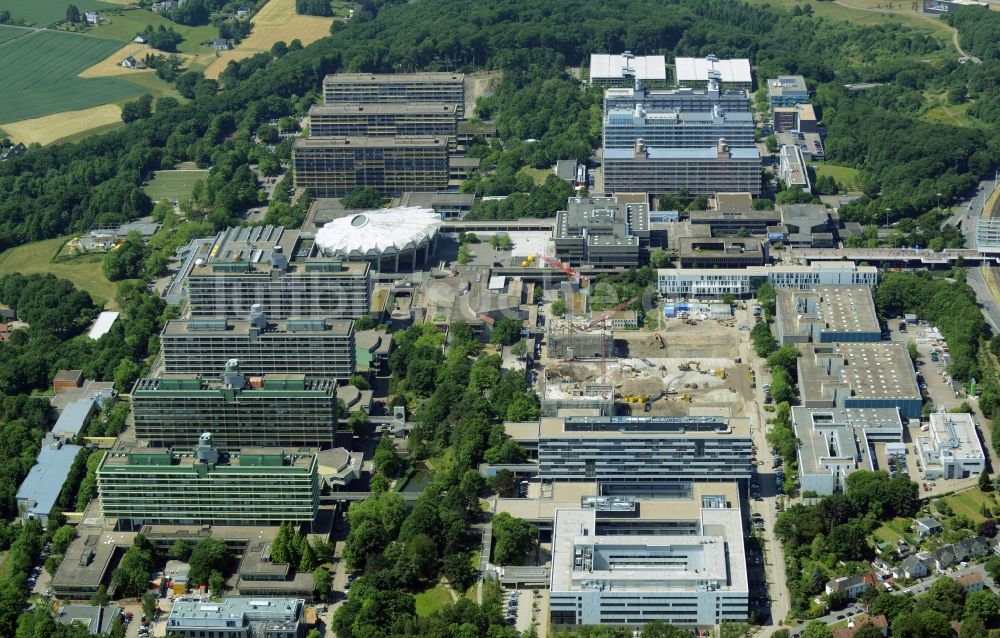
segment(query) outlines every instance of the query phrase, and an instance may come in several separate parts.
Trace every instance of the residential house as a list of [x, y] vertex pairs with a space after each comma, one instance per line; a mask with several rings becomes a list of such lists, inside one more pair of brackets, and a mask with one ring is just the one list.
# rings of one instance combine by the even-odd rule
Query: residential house
[[210, 44], [215, 51], [225, 51], [231, 48], [228, 40], [219, 38], [219, 39], [210, 40]]
[[849, 599], [854, 599], [858, 597], [866, 591], [878, 585], [878, 579], [875, 574], [871, 572], [849, 577], [842, 577], [831, 580], [826, 585], [825, 590], [827, 595], [838, 593]]
[[0, 161], [2, 161], [22, 155], [26, 152], [27, 148], [23, 143], [17, 143], [9, 148], [6, 152], [0, 152]]
[[133, 69], [137, 67], [137, 63], [136, 59], [132, 56], [128, 56], [122, 60], [120, 64], [123, 68], [128, 68]]
[[989, 542], [989, 549], [995, 554], [1000, 555], [1000, 534], [995, 538]]
[[958, 562], [955, 553], [950, 545], [930, 553], [929, 559], [933, 564], [934, 568], [939, 572], [943, 573], [949, 567]]
[[245, 18], [249, 16], [249, 10], [241, 7], [241, 8], [237, 9], [236, 14], [235, 12], [236, 17], [240, 19]]
[[973, 572], [971, 573], [962, 575], [954, 579], [963, 589], [966, 595], [975, 591], [979, 591], [985, 589], [985, 583], [981, 573], [977, 572]]
[[916, 556], [911, 556], [902, 561], [899, 565], [892, 569], [892, 573], [895, 578], [921, 578], [929, 575], [929, 570], [927, 565], [923, 560]]
[[989, 552], [989, 542], [983, 535], [970, 538], [964, 539], [952, 545], [951, 547], [958, 561], [965, 561], [971, 558], [982, 557], [987, 556]]
[[916, 530], [918, 537], [923, 538], [941, 532], [942, 528], [941, 524], [934, 519], [928, 518], [920, 518], [916, 520]]
[[146, 37], [142, 34], [138, 34], [133, 40], [134, 43], [141, 44], [147, 44], [148, 41]]
[[884, 615], [870, 616], [866, 614], [862, 614], [848, 621], [847, 627], [833, 631], [833, 638], [852, 638], [864, 625], [874, 625], [880, 632], [883, 636], [887, 636], [889, 627], [887, 619]]
[[100, 17], [99, 12], [95, 11], [86, 11], [84, 15], [86, 21], [88, 25], [99, 25], [101, 21]]

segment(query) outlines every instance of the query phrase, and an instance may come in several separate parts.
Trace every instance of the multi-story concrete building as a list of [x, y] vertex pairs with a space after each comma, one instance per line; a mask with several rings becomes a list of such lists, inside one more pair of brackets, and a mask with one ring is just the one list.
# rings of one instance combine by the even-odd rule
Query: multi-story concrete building
[[976, 249], [992, 252], [1000, 251], [1000, 217], [984, 217], [980, 216], [975, 218], [975, 233]]
[[355, 337], [353, 320], [291, 319], [269, 322], [259, 306], [254, 306], [247, 320], [208, 319], [172, 320], [167, 322], [161, 334], [162, 353], [166, 372], [209, 375], [218, 373], [232, 359], [237, 359], [245, 373], [253, 375], [280, 374], [302, 374], [341, 379], [346, 379], [353, 373], [355, 362]]
[[569, 416], [564, 418], [543, 417], [538, 424], [506, 423], [507, 433], [526, 448], [530, 455], [537, 454], [540, 478], [555, 481], [596, 481], [605, 494], [687, 493], [692, 482], [741, 481], [750, 478], [751, 441], [748, 421], [743, 418], [712, 416], [659, 417]]
[[399, 195], [404, 191], [422, 189], [445, 189], [448, 185], [449, 168], [448, 161], [448, 137], [313, 137], [296, 139], [292, 148], [295, 185], [298, 189], [308, 188], [316, 197], [342, 197], [359, 187], [373, 187], [385, 195]]
[[464, 74], [443, 72], [422, 72], [424, 73], [394, 74], [341, 73], [326, 76], [323, 82], [324, 104], [393, 103], [407, 103], [420, 102], [449, 103], [458, 105], [460, 116], [464, 110]]
[[794, 130], [803, 133], [819, 133], [819, 127], [814, 107], [808, 103], [787, 107], [777, 107], [773, 109], [773, 121], [775, 133], [782, 133]]
[[443, 220], [463, 218], [471, 210], [476, 198], [475, 194], [471, 193], [441, 192], [406, 192], [401, 195], [399, 206], [404, 207], [430, 208], [440, 215]]
[[979, 475], [986, 466], [986, 459], [973, 415], [966, 413], [942, 413], [936, 412], [931, 414], [927, 436], [918, 437], [919, 458], [923, 466], [927, 478], [961, 479]]
[[801, 343], [876, 342], [881, 341], [881, 329], [869, 287], [862, 285], [817, 286], [811, 292], [785, 288], [777, 290], [776, 301], [776, 329], [778, 341], [783, 344]]
[[577, 264], [635, 266], [639, 265], [640, 251], [649, 248], [649, 203], [632, 203], [613, 197], [570, 197], [565, 211], [557, 211], [553, 236], [557, 257], [562, 261]]
[[541, 415], [549, 417], [558, 417], [563, 410], [593, 409], [603, 416], [613, 416], [615, 409], [615, 389], [613, 384], [597, 383], [557, 382], [544, 382], [540, 391]]
[[713, 55], [703, 58], [675, 57], [675, 69], [677, 83], [681, 85], [704, 86], [712, 80], [716, 80], [721, 86], [727, 86], [749, 91], [752, 87], [752, 76], [750, 64], [748, 59], [720, 59]]
[[174, 602], [167, 620], [166, 630], [169, 635], [181, 638], [203, 638], [208, 635], [214, 638], [302, 638], [304, 634], [303, 615], [306, 602], [302, 599], [286, 598], [227, 598], [207, 605], [203, 600], [181, 599]]
[[780, 215], [777, 211], [767, 210], [726, 211], [709, 210], [705, 211], [691, 211], [688, 216], [692, 226], [709, 226], [712, 235], [736, 235], [744, 233], [755, 236], [766, 235], [769, 228], [780, 224]]
[[591, 54], [590, 59], [589, 76], [591, 84], [605, 86], [630, 86], [637, 80], [652, 84], [665, 84], [667, 80], [665, 57], [661, 55], [643, 56], [635, 56], [629, 50], [620, 55], [608, 54]]
[[792, 288], [806, 291], [820, 285], [835, 285], [858, 284], [873, 287], [877, 282], [878, 269], [873, 266], [858, 266], [853, 262], [814, 262], [808, 266], [792, 265], [777, 265], [765, 267], [688, 269], [658, 269], [658, 292], [664, 297], [670, 299], [720, 299], [728, 293], [739, 299], [752, 296], [760, 285], [766, 281], [776, 288]]
[[811, 183], [806, 165], [806, 161], [800, 148], [796, 145], [781, 145], [779, 152], [779, 161], [778, 176], [788, 188], [799, 188], [807, 193], [811, 193]]
[[324, 256], [312, 237], [279, 226], [232, 227], [219, 233], [211, 244], [205, 246], [201, 256], [193, 264], [186, 280], [191, 318], [245, 318], [254, 304], [260, 304], [269, 317], [276, 319], [313, 316], [335, 319], [355, 319], [370, 312], [370, 277], [368, 265]]
[[639, 81], [631, 87], [606, 88], [604, 95], [604, 113], [614, 110], [633, 111], [638, 105], [651, 112], [660, 112], [681, 111], [686, 113], [701, 112], [712, 112], [715, 106], [726, 112], [740, 112], [749, 110], [749, 96], [746, 90], [720, 89], [718, 82], [713, 79], [708, 82], [707, 87], [701, 89], [686, 87], [671, 89], [648, 89]]
[[224, 452], [215, 446], [210, 433], [204, 433], [196, 446], [187, 451], [158, 448], [133, 448], [106, 452], [97, 470], [97, 484], [102, 515], [107, 518], [116, 518], [123, 527], [141, 528], [145, 524], [163, 524], [276, 525], [283, 521], [312, 524], [319, 505], [316, 452], [288, 451], [277, 448], [248, 448], [238, 452]]
[[637, 141], [634, 147], [605, 149], [603, 156], [605, 181], [605, 189], [610, 192], [644, 192], [656, 195], [684, 190], [693, 194], [710, 194], [719, 191], [744, 191], [759, 195], [761, 188], [761, 159], [757, 148], [730, 148], [723, 139], [715, 145], [705, 148], [654, 148]]
[[634, 109], [613, 108], [606, 113], [603, 128], [604, 148], [632, 148], [637, 140], [642, 140], [647, 146], [657, 148], [701, 148], [714, 146], [720, 139], [725, 139], [730, 147], [751, 147], [755, 146], [753, 117], [748, 110], [725, 111], [717, 103], [709, 111], [649, 111], [643, 104], [637, 104]]
[[248, 378], [238, 368], [235, 359], [218, 378], [187, 374], [166, 374], [158, 378], [144, 378], [137, 381], [131, 393], [136, 438], [153, 446], [180, 447], [194, 445], [205, 430], [211, 431], [217, 444], [229, 449], [243, 446], [264, 447], [287, 446], [333, 447], [338, 418], [337, 405], [337, 385], [335, 380], [298, 374], [277, 374]]
[[796, 437], [800, 442], [797, 452], [801, 491], [814, 491], [821, 495], [828, 495], [836, 491], [846, 491], [846, 477], [852, 472], [858, 470], [872, 471], [877, 465], [872, 462], [875, 457], [874, 443], [901, 443], [903, 439], [903, 420], [897, 408], [810, 408], [792, 407], [792, 422]]
[[797, 360], [798, 385], [803, 407], [828, 408], [836, 407], [851, 408], [898, 408], [904, 418], [920, 418], [923, 401], [906, 345], [900, 342], [882, 342], [878, 343], [847, 343], [803, 344], [799, 346], [802, 354]]
[[803, 103], [809, 102], [809, 95], [805, 80], [801, 75], [789, 75], [767, 79], [767, 87], [769, 104], [771, 108], [792, 106]]
[[684, 626], [713, 627], [724, 622], [745, 622], [748, 614], [749, 590], [739, 497], [709, 493], [697, 503], [684, 500], [674, 503], [677, 518], [688, 518], [687, 510], [696, 509], [697, 529], [692, 533], [673, 533], [665, 526], [641, 535], [616, 533], [603, 529], [597, 506], [556, 510], [552, 544], [552, 565], [550, 581], [550, 620], [553, 625], [642, 625], [656, 620]]
[[759, 238], [747, 237], [703, 238], [697, 237], [685, 237], [680, 239], [678, 247], [679, 264], [683, 268], [730, 268], [754, 266], [763, 266], [767, 261], [767, 244]]
[[548, 356], [572, 359], [592, 359], [612, 355], [614, 348], [613, 328], [598, 325], [589, 330], [584, 331], [573, 327], [562, 318], [554, 317], [548, 320], [547, 345]]
[[343, 103], [312, 106], [309, 112], [311, 136], [328, 137], [340, 137], [367, 136], [380, 137], [441, 136], [455, 139], [457, 134], [458, 108], [457, 103], [429, 102], [405, 102], [407, 103], [368, 104]]

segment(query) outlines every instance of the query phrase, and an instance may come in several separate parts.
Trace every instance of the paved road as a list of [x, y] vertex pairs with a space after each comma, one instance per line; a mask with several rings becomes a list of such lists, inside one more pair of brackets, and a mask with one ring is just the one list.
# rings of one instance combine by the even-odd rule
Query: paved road
[[[988, 585], [995, 590], [997, 585], [986, 574], [982, 565], [976, 564], [951, 572], [930, 577], [906, 588], [897, 591], [897, 595], [911, 594], [918, 596], [924, 593], [938, 578], [947, 577], [955, 578], [972, 573], [980, 573]], [[834, 612], [822, 617], [815, 619], [827, 625], [842, 621], [858, 615], [862, 611], [853, 611], [858, 606], [852, 606], [840, 611]], [[801, 626], [789, 632], [792, 638], [797, 638], [804, 630], [805, 625], [813, 621], [807, 621]]]

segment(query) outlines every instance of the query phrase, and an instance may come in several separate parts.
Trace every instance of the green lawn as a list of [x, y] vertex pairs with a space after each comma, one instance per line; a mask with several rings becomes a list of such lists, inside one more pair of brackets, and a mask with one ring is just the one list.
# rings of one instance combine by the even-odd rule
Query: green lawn
[[141, 94], [146, 91], [134, 84], [114, 78], [76, 78], [80, 72], [107, 57], [120, 48], [122, 43], [76, 34], [48, 31], [39, 31], [13, 41], [0, 48], [0, 84], [4, 89], [0, 94], [0, 123], [17, 121], [65, 111], [80, 109], [113, 102]]
[[26, 244], [0, 253], [0, 276], [14, 272], [25, 274], [42, 273], [51, 273], [58, 277], [71, 281], [79, 288], [90, 293], [98, 306], [105, 305], [112, 310], [118, 309], [113, 299], [116, 291], [116, 285], [105, 278], [101, 269], [100, 256], [83, 256], [72, 261], [52, 263], [51, 259], [67, 238], [63, 237]]
[[451, 595], [447, 589], [441, 585], [435, 587], [415, 595], [415, 605], [418, 616], [426, 617], [452, 603]]
[[553, 175], [554, 174], [551, 168], [543, 169], [539, 169], [526, 166], [520, 169], [519, 172], [529, 176], [539, 185], [544, 184], [549, 175]]
[[152, 180], [143, 188], [147, 195], [156, 202], [166, 199], [175, 199], [179, 201], [185, 201], [190, 199], [194, 184], [197, 180], [206, 178], [209, 170], [167, 170], [156, 172]]
[[[0, 8], [9, 11], [13, 18], [23, 18], [26, 22], [38, 26], [46, 25], [65, 20], [68, 2], [64, 0], [3, 0], [0, 4]], [[83, 0], [75, 2], [79, 10], [82, 18], [83, 13], [88, 10], [95, 10], [104, 11], [116, 8], [116, 5], [94, 0]]]
[[897, 518], [885, 523], [874, 531], [875, 537], [880, 541], [892, 543], [894, 545], [900, 540], [908, 541], [911, 534], [909, 528], [912, 522], [909, 518]]
[[98, 37], [112, 39], [125, 43], [129, 42], [148, 25], [155, 28], [159, 26], [171, 27], [185, 39], [177, 46], [180, 53], [205, 53], [211, 49], [201, 43], [218, 37], [218, 28], [210, 25], [194, 27], [178, 24], [147, 9], [135, 8], [104, 14], [105, 22], [88, 30], [88, 34]]
[[984, 503], [991, 507], [995, 502], [991, 496], [984, 494], [977, 488], [973, 488], [953, 494], [942, 498], [955, 513], [964, 515], [970, 519], [973, 523], [978, 524], [986, 520], [980, 513], [980, 507]]
[[8, 574], [8, 565], [9, 551], [2, 551], [0, 554], [0, 584], [7, 580]]
[[850, 190], [855, 190], [858, 188], [857, 183], [857, 176], [859, 171], [855, 168], [833, 164], [825, 162], [808, 162], [809, 166], [815, 169], [817, 177], [825, 175], [831, 176], [839, 183], [841, 183]]

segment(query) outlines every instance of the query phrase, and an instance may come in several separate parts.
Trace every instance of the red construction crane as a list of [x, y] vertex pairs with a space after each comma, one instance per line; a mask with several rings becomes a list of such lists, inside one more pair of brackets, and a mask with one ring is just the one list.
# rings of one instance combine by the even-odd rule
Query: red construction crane
[[580, 278], [580, 274], [570, 266], [559, 261], [538, 253], [538, 257], [546, 263], [564, 272], [569, 277], [574, 280], [578, 280]]
[[[604, 322], [618, 312], [626, 308], [641, 298], [637, 296], [603, 313], [584, 326], [584, 330], [589, 330], [600, 324], [604, 324]], [[601, 381], [606, 383], [606, 374], [607, 354], [606, 350], [607, 344], [602, 334], [600, 338], [601, 354]]]

